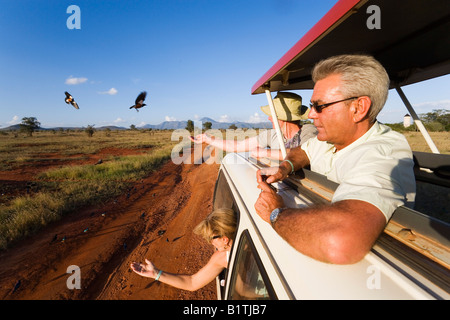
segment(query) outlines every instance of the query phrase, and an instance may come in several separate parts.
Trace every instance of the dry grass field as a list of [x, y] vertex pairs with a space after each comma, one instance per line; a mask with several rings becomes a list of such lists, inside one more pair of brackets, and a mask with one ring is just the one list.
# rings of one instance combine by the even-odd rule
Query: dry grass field
[[[413, 151], [430, 152], [432, 151], [427, 144], [424, 138], [420, 132], [405, 132], [404, 134], [408, 141]], [[450, 154], [450, 132], [430, 132], [430, 135], [440, 153], [445, 154]]]
[[32, 138], [20, 133], [5, 133], [0, 136], [0, 170], [4, 171], [9, 168], [21, 166], [31, 166], [35, 163], [42, 162], [50, 162], [57, 160], [63, 163], [67, 160], [77, 160], [87, 159], [89, 155], [95, 154], [106, 148], [127, 149], [150, 149], [155, 147], [159, 147], [170, 142], [171, 132], [161, 131], [138, 131], [125, 130], [121, 131], [97, 131], [91, 138], [83, 131], [61, 131], [57, 132], [47, 131], [34, 132]]
[[31, 137], [9, 133], [0, 137], [0, 248], [6, 248], [10, 243], [25, 237], [51, 222], [59, 219], [67, 213], [80, 208], [105, 201], [124, 192], [130, 185], [147, 176], [170, 158], [171, 151], [176, 142], [171, 140], [171, 132], [137, 131], [125, 130], [127, 131], [98, 131], [91, 138], [84, 132], [52, 132], [48, 131], [36, 132]]

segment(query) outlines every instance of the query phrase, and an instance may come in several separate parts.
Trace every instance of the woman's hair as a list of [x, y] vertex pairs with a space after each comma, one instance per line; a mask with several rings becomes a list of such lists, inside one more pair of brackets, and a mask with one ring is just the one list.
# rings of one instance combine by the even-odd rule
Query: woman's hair
[[206, 219], [205, 219], [194, 228], [193, 232], [198, 235], [202, 236], [205, 240], [209, 242], [212, 236], [216, 235], [225, 236], [230, 239], [234, 239], [237, 225], [237, 218], [235, 212], [231, 209], [221, 208], [223, 209], [217, 209], [210, 213]]
[[377, 116], [383, 107], [388, 97], [389, 83], [389, 77], [384, 67], [376, 60], [372, 56], [364, 55], [339, 55], [320, 61], [314, 68], [312, 74], [312, 78], [315, 83], [333, 74], [339, 74], [343, 83], [341, 93], [348, 98], [353, 97], [368, 96], [371, 100], [372, 104], [368, 114], [369, 119], [371, 123], [375, 122]]

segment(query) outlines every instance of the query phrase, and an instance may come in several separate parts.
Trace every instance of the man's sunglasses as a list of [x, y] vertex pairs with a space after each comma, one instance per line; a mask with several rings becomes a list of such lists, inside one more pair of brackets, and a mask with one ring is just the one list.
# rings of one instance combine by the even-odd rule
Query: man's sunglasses
[[352, 98], [348, 98], [337, 101], [332, 102], [319, 105], [318, 106], [317, 102], [311, 103], [309, 105], [311, 109], [314, 108], [317, 113], [321, 113], [323, 109], [328, 107], [332, 105], [337, 103], [346, 101], [351, 100], [357, 99], [360, 97], [350, 97]]

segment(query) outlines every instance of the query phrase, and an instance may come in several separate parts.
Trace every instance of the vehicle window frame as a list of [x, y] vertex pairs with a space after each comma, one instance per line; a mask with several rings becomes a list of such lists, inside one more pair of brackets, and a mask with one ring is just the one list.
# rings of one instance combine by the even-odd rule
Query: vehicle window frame
[[276, 300], [278, 299], [272, 284], [263, 264], [248, 230], [249, 229], [245, 229], [241, 234], [239, 240], [239, 244], [235, 256], [236, 257], [233, 265], [233, 269], [228, 271], [232, 272], [228, 286], [229, 288], [227, 294], [227, 300], [232, 300], [232, 293], [234, 290], [234, 286], [236, 282], [236, 278], [238, 273], [239, 261], [240, 256], [246, 241], [250, 249], [249, 251], [254, 259], [260, 273], [269, 296], [269, 300]]

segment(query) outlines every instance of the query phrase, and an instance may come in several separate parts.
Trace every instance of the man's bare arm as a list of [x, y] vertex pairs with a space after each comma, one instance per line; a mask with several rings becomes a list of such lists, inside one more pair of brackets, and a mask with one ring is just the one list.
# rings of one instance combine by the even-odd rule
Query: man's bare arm
[[358, 200], [344, 200], [331, 205], [323, 205], [301, 210], [293, 209], [284, 211], [280, 216], [274, 227], [276, 231], [294, 247], [299, 251], [313, 258], [326, 262], [338, 264], [350, 264], [359, 261], [368, 253], [385, 226], [386, 221], [384, 215], [374, 206], [366, 202]]
[[[316, 205], [303, 209], [290, 208], [283, 211], [274, 225], [275, 231], [298, 251], [315, 259], [325, 262], [339, 264], [350, 264], [361, 260], [369, 251], [384, 228], [386, 223], [385, 217], [378, 208], [366, 202], [358, 200], [345, 200], [329, 205]], [[255, 205], [256, 212], [266, 221], [270, 223], [269, 216], [273, 209], [284, 206], [282, 198], [268, 187], [263, 181], [260, 185], [262, 191]]]

